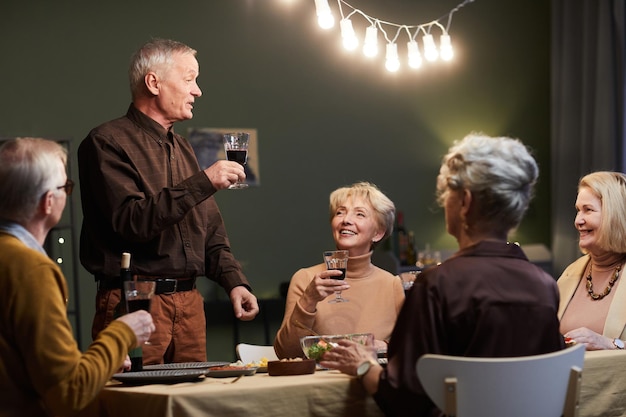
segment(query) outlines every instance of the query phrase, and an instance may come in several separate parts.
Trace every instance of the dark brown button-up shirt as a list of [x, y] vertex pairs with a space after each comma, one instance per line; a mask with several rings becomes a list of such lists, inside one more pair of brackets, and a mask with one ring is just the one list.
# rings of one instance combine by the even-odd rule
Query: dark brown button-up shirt
[[84, 216], [80, 240], [80, 259], [83, 266], [97, 277], [114, 277], [119, 275], [122, 252], [131, 252], [131, 270], [136, 274], [166, 277], [206, 276], [220, 284], [227, 291], [238, 285], [249, 285], [232, 253], [222, 217], [213, 196], [216, 190], [200, 167], [190, 143], [180, 135], [167, 131], [158, 123], [139, 111], [131, 104], [125, 116], [103, 124], [93, 129], [80, 145], [78, 155], [81, 196]]

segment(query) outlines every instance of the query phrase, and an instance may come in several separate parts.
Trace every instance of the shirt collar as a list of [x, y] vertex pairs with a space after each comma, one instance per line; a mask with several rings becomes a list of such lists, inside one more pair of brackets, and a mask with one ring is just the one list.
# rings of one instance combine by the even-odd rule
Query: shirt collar
[[169, 131], [165, 129], [157, 122], [136, 108], [132, 102], [127, 111], [127, 117], [136, 124], [155, 140], [160, 143], [163, 142], [170, 142], [173, 140], [168, 137], [168, 133], [171, 132], [173, 137], [174, 133], [174, 126]]
[[38, 251], [45, 255], [47, 255], [45, 250], [28, 230], [21, 225], [17, 223], [3, 220], [0, 220], [0, 231], [4, 232], [13, 236], [20, 240], [24, 245], [30, 248]]

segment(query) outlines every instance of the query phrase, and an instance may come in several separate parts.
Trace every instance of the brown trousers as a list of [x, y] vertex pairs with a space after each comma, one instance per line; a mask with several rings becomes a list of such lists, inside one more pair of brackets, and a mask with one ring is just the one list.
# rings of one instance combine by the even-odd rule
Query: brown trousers
[[[178, 292], [173, 294], [155, 295], [151, 304], [151, 313], [156, 329], [149, 340], [150, 344], [142, 345], [144, 365], [185, 362], [206, 362], [206, 323], [203, 297], [196, 288], [190, 291]], [[114, 319], [114, 311], [120, 300], [120, 289], [99, 290], [96, 295], [96, 311], [92, 326], [92, 334], [93, 338]]]

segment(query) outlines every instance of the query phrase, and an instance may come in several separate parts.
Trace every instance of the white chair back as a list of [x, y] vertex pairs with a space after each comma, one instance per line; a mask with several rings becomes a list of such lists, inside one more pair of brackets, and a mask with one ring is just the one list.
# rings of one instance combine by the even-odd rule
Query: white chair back
[[269, 361], [274, 361], [278, 359], [273, 346], [260, 345], [248, 344], [244, 343], [240, 343], [236, 346], [236, 350], [238, 358], [245, 364], [253, 362], [259, 362], [262, 358], [266, 358]]
[[575, 417], [578, 412], [578, 402], [585, 350], [584, 345], [577, 345], [556, 352], [533, 356], [502, 358], [481, 358], [426, 354], [419, 358], [416, 365], [418, 377], [427, 394], [439, 409], [449, 416], [468, 417]]

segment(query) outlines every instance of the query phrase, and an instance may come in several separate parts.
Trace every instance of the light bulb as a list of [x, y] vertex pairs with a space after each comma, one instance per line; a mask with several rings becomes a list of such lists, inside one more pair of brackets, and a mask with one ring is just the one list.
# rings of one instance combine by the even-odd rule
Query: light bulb
[[372, 57], [376, 56], [378, 52], [377, 37], [377, 33], [378, 31], [376, 27], [372, 25], [366, 29], [366, 33], [363, 50], [364, 54], [368, 57]]
[[334, 18], [327, 0], [315, 0], [317, 16], [318, 16], [318, 23], [321, 28], [326, 29], [331, 29], [334, 25]]
[[346, 18], [340, 21], [341, 33], [343, 41], [343, 44], [346, 49], [351, 51], [357, 48], [358, 44], [358, 40], [355, 34], [352, 24], [351, 20]]
[[424, 54], [426, 59], [431, 62], [437, 60], [438, 56], [437, 49], [434, 42], [433, 35], [427, 34], [423, 36], [424, 50]]
[[450, 61], [453, 57], [453, 48], [452, 48], [450, 36], [447, 34], [443, 34], [440, 38], [440, 53], [442, 60], [446, 61]]
[[387, 70], [391, 72], [397, 72], [400, 66], [400, 62], [398, 56], [397, 48], [397, 44], [393, 43], [388, 43], [386, 47], [386, 63], [385, 65]]
[[414, 40], [412, 40], [407, 43], [408, 55], [408, 63], [411, 68], [420, 68], [422, 64], [422, 59], [419, 50], [417, 42]]

